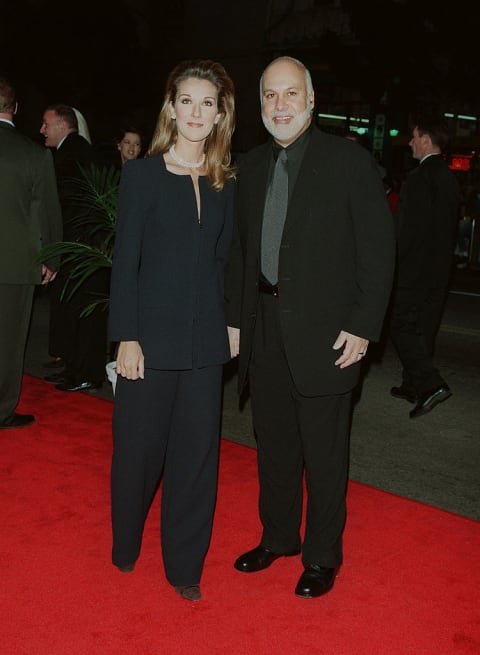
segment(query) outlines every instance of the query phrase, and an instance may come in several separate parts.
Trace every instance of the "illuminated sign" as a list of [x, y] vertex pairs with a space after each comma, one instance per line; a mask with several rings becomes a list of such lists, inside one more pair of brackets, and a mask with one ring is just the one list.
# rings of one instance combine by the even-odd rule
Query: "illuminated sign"
[[473, 156], [469, 155], [453, 154], [450, 159], [449, 168], [456, 171], [470, 171], [470, 162]]

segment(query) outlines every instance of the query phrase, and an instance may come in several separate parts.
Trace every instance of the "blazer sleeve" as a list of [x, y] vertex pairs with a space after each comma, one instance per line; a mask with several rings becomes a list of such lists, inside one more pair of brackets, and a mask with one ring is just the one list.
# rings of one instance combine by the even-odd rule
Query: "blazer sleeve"
[[[38, 216], [38, 223], [40, 230], [40, 235], [41, 245], [45, 246], [62, 240], [63, 233], [62, 224], [62, 216], [60, 204], [58, 196], [56, 179], [52, 156], [49, 150], [45, 149], [42, 153], [33, 187], [32, 198], [32, 210], [37, 212]], [[60, 263], [59, 257], [54, 259], [44, 262], [49, 269], [54, 271], [58, 270]]]
[[243, 283], [244, 264], [242, 248], [237, 217], [237, 213], [235, 210], [233, 229], [233, 233], [229, 257], [226, 268], [225, 281], [225, 298], [226, 318], [228, 326], [240, 328], [241, 318], [241, 303]]
[[112, 264], [110, 295], [109, 328], [109, 336], [111, 341], [135, 341], [139, 339], [138, 326], [138, 281], [142, 247], [142, 242], [145, 218], [144, 197], [141, 186], [141, 177], [133, 162], [127, 162], [123, 168], [120, 182], [115, 240]]
[[350, 315], [343, 330], [376, 342], [380, 337], [384, 318], [391, 292], [396, 259], [394, 224], [380, 177], [376, 168], [376, 162], [367, 151], [359, 164], [352, 169], [351, 198], [351, 213], [355, 244], [356, 294]]
[[411, 173], [405, 183], [405, 191], [402, 197], [402, 202], [398, 228], [399, 232], [398, 247], [399, 261], [403, 261], [404, 257], [410, 253], [418, 243], [423, 244], [428, 238], [434, 228], [432, 220], [432, 212], [431, 193], [429, 193], [429, 186], [420, 167]]
[[216, 258], [220, 261], [224, 267], [228, 259], [228, 258], [232, 236], [235, 190], [235, 181], [231, 180], [225, 188], [224, 193], [226, 194], [225, 201], [223, 227], [218, 239], [216, 247]]
[[[225, 275], [225, 307], [227, 326], [240, 328], [241, 321], [242, 298], [244, 275], [244, 256], [240, 232], [238, 204], [238, 187], [241, 182], [237, 182], [235, 186], [235, 200], [233, 208], [233, 223], [232, 236], [226, 268]], [[237, 163], [240, 177], [242, 168], [247, 155], [239, 155]]]

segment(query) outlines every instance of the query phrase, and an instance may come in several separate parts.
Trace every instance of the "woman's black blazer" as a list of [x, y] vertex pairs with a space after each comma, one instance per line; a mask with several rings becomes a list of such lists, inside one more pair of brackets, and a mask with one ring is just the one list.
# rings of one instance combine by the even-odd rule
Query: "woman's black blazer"
[[224, 311], [224, 268], [230, 245], [232, 229], [234, 184], [230, 183], [220, 192], [213, 190], [206, 177], [200, 177], [201, 215], [199, 222], [193, 183], [189, 175], [181, 176], [170, 173], [166, 168], [163, 155], [127, 162], [122, 171], [111, 282], [109, 325], [109, 336], [112, 341], [139, 341], [143, 351], [147, 368], [180, 370], [222, 364], [230, 358]]

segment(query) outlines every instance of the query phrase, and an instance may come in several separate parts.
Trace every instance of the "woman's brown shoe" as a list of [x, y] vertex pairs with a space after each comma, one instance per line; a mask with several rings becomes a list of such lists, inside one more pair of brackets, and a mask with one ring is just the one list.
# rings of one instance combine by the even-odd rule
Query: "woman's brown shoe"
[[123, 573], [132, 573], [135, 567], [135, 563], [130, 563], [132, 564], [128, 564], [121, 566], [117, 566], [118, 570]]
[[201, 594], [199, 585], [194, 585], [190, 586], [175, 586], [175, 590], [179, 595], [188, 600], [193, 601], [197, 601], [201, 599]]

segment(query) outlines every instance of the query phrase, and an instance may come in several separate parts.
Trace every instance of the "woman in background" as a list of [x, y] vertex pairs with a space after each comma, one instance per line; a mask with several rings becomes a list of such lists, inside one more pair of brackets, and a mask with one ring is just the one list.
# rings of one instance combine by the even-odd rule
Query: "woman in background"
[[127, 162], [122, 171], [110, 301], [110, 339], [119, 342], [113, 425], [112, 493], [113, 563], [123, 572], [131, 572], [140, 553], [144, 523], [162, 474], [161, 523], [161, 544], [166, 577], [183, 599], [200, 600], [200, 580], [211, 534], [216, 495], [223, 364], [230, 358], [224, 310], [223, 275], [232, 233], [234, 172], [230, 164], [231, 139], [234, 127], [234, 88], [222, 65], [206, 59], [180, 63], [169, 75], [164, 102], [146, 158]]
[[137, 159], [140, 155], [142, 148], [143, 139], [142, 134], [136, 127], [128, 127], [122, 130], [116, 141], [117, 147], [120, 154], [120, 159], [122, 167], [129, 160]]

